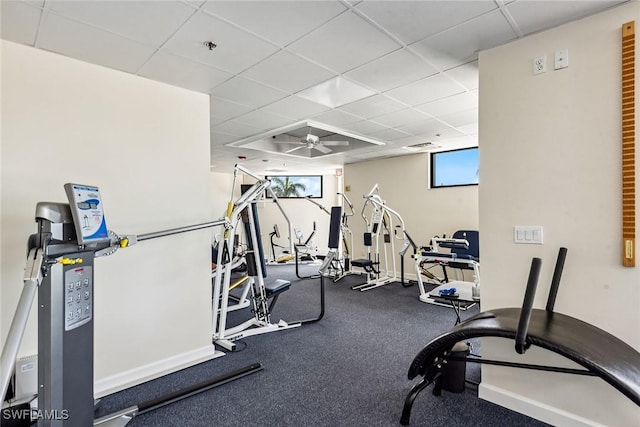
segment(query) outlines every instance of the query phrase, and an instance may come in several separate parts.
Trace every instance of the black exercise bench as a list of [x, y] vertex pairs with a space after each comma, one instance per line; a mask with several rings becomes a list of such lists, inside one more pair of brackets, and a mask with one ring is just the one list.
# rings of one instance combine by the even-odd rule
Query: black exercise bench
[[[547, 304], [545, 309], [532, 309], [534, 296], [542, 260], [533, 258], [522, 308], [503, 308], [480, 313], [470, 318], [428, 343], [413, 360], [408, 371], [408, 378], [423, 377], [411, 390], [406, 397], [400, 423], [408, 426], [412, 406], [417, 395], [431, 383], [435, 382], [434, 394], [438, 395], [442, 386], [443, 367], [448, 360], [490, 364], [503, 366], [600, 377], [640, 406], [640, 353], [620, 339], [597, 327], [575, 318], [553, 311], [554, 305], [566, 254], [566, 248], [561, 248], [557, 260]], [[576, 369], [489, 360], [473, 357], [451, 357], [451, 349], [456, 343], [478, 337], [497, 337], [514, 339], [516, 352], [522, 355], [532, 344], [564, 356], [586, 369]]]
[[291, 287], [291, 282], [286, 280], [281, 279], [277, 279], [273, 281], [265, 281], [265, 285], [266, 297], [271, 300], [269, 307], [269, 312], [271, 312], [277, 301], [279, 295], [283, 292], [287, 291]]

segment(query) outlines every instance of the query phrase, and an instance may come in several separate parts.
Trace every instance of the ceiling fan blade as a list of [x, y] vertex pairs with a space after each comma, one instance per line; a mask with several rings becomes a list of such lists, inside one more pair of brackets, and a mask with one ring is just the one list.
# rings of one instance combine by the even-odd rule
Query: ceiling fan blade
[[349, 141], [343, 140], [345, 141], [328, 141], [322, 140], [319, 142], [323, 145], [328, 146], [347, 146], [349, 145]]
[[285, 153], [291, 153], [302, 148], [304, 148], [304, 146], [303, 145], [299, 145], [299, 146], [289, 150], [285, 151]]
[[331, 153], [332, 151], [332, 150], [319, 144], [317, 144], [313, 146], [313, 148], [325, 154]]
[[273, 143], [282, 144], [300, 144], [300, 141], [292, 140], [291, 141], [287, 140], [283, 140], [273, 139], [272, 141]]

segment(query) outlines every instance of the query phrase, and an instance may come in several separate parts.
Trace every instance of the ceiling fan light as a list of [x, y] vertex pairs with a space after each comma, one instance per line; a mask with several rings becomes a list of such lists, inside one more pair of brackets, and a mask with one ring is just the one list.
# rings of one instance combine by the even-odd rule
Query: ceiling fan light
[[[305, 142], [308, 144], [317, 144], [319, 141], [319, 137], [315, 135], [308, 133], [305, 138]], [[310, 146], [309, 148], [311, 148]]]

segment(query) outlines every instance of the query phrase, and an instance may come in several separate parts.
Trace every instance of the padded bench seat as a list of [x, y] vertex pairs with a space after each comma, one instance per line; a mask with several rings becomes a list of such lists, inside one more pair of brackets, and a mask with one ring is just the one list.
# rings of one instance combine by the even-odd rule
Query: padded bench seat
[[442, 253], [438, 252], [422, 251], [420, 255], [424, 257], [445, 258], [450, 258], [454, 259], [458, 256], [454, 253]]
[[438, 252], [422, 251], [420, 255], [424, 257], [441, 258], [446, 258], [456, 260], [467, 260], [479, 262], [479, 259], [471, 255], [458, 254], [454, 253], [442, 253]]
[[269, 305], [269, 312], [273, 312], [272, 311], [278, 298], [279, 294], [289, 289], [291, 285], [291, 282], [286, 280], [281, 279], [277, 279], [273, 281], [265, 282], [266, 297], [271, 299], [271, 303]]
[[280, 279], [276, 279], [276, 280], [265, 283], [265, 289], [268, 297], [272, 297], [277, 295], [289, 289], [291, 285], [291, 282], [286, 280]]
[[356, 259], [351, 261], [352, 266], [364, 268], [373, 266], [373, 261], [368, 259]]

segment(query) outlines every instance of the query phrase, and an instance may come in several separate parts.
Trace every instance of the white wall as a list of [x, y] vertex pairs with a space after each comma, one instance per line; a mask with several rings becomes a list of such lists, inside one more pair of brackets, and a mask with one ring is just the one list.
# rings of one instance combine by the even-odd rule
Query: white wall
[[[428, 245], [431, 238], [435, 235], [451, 234], [460, 229], [478, 229], [478, 186], [472, 186], [429, 189], [429, 154], [422, 153], [387, 159], [369, 161], [345, 165], [344, 187], [350, 186], [350, 191], [345, 193], [353, 203], [356, 214], [349, 224], [354, 236], [354, 257], [361, 258], [366, 256], [366, 249], [363, 244], [363, 234], [365, 230], [365, 223], [360, 215], [364, 200], [363, 196], [369, 193], [372, 187], [377, 183], [380, 189], [381, 195], [389, 207], [399, 213], [404, 220], [407, 231], [418, 245]], [[408, 275], [414, 273], [413, 264], [410, 257], [405, 256], [405, 270]], [[402, 242], [396, 241], [396, 250]]]
[[[1, 238], [2, 295], [1, 332], [4, 341], [21, 291], [27, 237], [36, 231], [34, 215], [37, 201], [66, 201], [63, 184], [69, 182], [92, 184], [101, 187], [108, 227], [120, 234], [139, 234], [208, 221], [212, 218], [209, 178], [209, 102], [207, 96], [2, 40], [2, 185], [0, 234]], [[95, 376], [104, 392], [155, 374], [160, 370], [212, 356], [211, 333], [210, 236], [209, 231], [199, 231], [145, 242], [95, 261]], [[36, 314], [33, 310], [20, 355], [37, 353]]]
[[[624, 23], [639, 18], [640, 5], [636, 1], [605, 13], [553, 29], [480, 54], [480, 218], [483, 291], [482, 310], [521, 305], [531, 257], [541, 257], [544, 261], [535, 307], [544, 308], [557, 251], [560, 246], [568, 247], [568, 256], [555, 310], [580, 319], [608, 331], [640, 351], [640, 268], [622, 268], [621, 214], [621, 28]], [[600, 379], [484, 366], [480, 394], [489, 400], [521, 411], [555, 425], [603, 424], [621, 426], [638, 425], [640, 409]], [[482, 342], [483, 356], [500, 359], [509, 358], [528, 363], [567, 364], [562, 358], [544, 351], [529, 351], [525, 357], [516, 357], [512, 342], [493, 339]], [[514, 225], [540, 225], [544, 227], [544, 245], [517, 245], [512, 242]], [[553, 71], [553, 52], [568, 48], [570, 66], [566, 69]], [[546, 74], [532, 76], [532, 58], [547, 54], [548, 70]]]
[[222, 218], [225, 216], [227, 205], [230, 200], [232, 189], [234, 185], [233, 178], [233, 174], [214, 172], [210, 173], [211, 192], [212, 196], [211, 199], [213, 216], [217, 218]]

